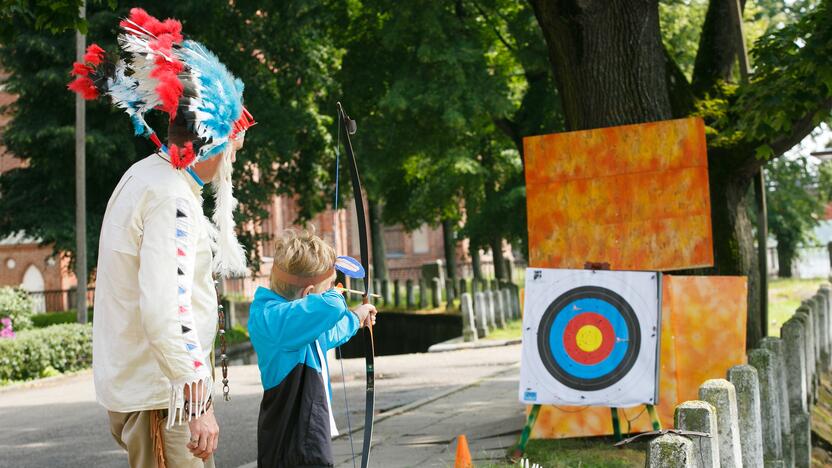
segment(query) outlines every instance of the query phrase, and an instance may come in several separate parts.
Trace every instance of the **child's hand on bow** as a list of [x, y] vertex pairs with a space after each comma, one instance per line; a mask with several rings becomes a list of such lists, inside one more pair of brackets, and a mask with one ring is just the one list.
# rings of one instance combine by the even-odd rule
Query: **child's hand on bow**
[[377, 311], [374, 305], [370, 304], [362, 304], [351, 311], [358, 317], [359, 321], [361, 327], [370, 326], [375, 324], [376, 320]]

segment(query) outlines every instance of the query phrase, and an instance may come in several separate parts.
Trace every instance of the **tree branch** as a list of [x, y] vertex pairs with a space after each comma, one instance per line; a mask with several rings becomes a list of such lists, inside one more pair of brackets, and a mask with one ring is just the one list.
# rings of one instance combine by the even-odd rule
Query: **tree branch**
[[752, 174], [764, 166], [767, 161], [781, 156], [786, 152], [801, 142], [817, 125], [817, 116], [821, 114], [829, 115], [832, 110], [832, 98], [828, 98], [820, 103], [815, 109], [811, 110], [792, 124], [791, 129], [788, 133], [776, 136], [770, 141], [757, 143], [754, 147], [766, 145], [771, 148], [773, 156], [767, 160], [763, 160], [756, 158], [754, 154], [749, 155], [748, 160], [740, 167], [743, 174]]
[[670, 97], [671, 110], [674, 118], [681, 118], [689, 115], [694, 107], [694, 98], [690, 83], [676, 61], [672, 58], [666, 47], [664, 47], [664, 54], [666, 62], [666, 77], [668, 90]]
[[[738, 33], [731, 19], [730, 9], [734, 0], [711, 0], [703, 24], [692, 76], [692, 89], [695, 96], [702, 97], [720, 81], [730, 82], [732, 78], [732, 71], [736, 62], [737, 54]], [[741, 0], [741, 9], [744, 9], [745, 0]]]

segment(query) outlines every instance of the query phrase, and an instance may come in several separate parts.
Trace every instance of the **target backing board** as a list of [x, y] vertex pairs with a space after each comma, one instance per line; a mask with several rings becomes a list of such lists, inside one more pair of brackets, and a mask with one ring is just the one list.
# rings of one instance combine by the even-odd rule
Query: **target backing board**
[[658, 362], [661, 298], [661, 273], [651, 272], [607, 271], [528, 268], [526, 273], [522, 355], [519, 398], [522, 403], [585, 406], [629, 407], [641, 404], [656, 404], [658, 399]]

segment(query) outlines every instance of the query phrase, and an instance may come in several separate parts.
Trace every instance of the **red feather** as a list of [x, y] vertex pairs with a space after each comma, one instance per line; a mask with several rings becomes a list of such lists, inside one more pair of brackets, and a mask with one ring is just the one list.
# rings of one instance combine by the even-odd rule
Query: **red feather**
[[68, 88], [80, 95], [86, 100], [92, 100], [97, 98], [99, 94], [91, 79], [86, 76], [78, 76], [75, 80], [68, 84]]
[[180, 169], [188, 167], [195, 159], [195, 155], [192, 142], [186, 142], [182, 148], [172, 144], [169, 148], [169, 154], [171, 159], [171, 163], [175, 168]]
[[73, 63], [73, 70], [69, 73], [73, 76], [82, 76], [86, 77], [94, 69], [87, 65], [77, 62]]
[[[134, 8], [130, 10], [129, 20], [133, 22], [153, 35], [158, 37], [165, 34], [171, 34], [173, 42], [180, 43], [183, 39], [181, 32], [181, 23], [177, 20], [169, 18], [162, 22], [148, 13], [144, 9], [138, 8]], [[124, 28], [130, 28], [134, 26], [126, 21], [121, 21], [120, 26]]]
[[98, 65], [102, 62], [105, 52], [101, 47], [94, 43], [93, 42], [86, 50], [84, 57], [84, 61], [94, 65]]

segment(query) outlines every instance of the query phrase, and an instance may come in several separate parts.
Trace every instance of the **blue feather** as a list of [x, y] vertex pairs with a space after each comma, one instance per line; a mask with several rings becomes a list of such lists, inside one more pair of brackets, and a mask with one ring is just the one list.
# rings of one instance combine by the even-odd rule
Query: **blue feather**
[[197, 99], [192, 98], [192, 106], [195, 110], [196, 120], [194, 127], [196, 133], [202, 137], [215, 142], [217, 144], [204, 146], [197, 158], [202, 161], [221, 153], [227, 146], [226, 141], [233, 129], [233, 124], [242, 116], [243, 106], [242, 102], [243, 82], [231, 74], [215, 55], [198, 42], [185, 40], [182, 49], [183, 61], [196, 77]]

